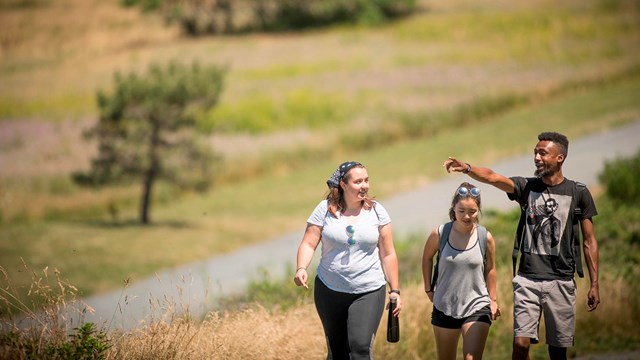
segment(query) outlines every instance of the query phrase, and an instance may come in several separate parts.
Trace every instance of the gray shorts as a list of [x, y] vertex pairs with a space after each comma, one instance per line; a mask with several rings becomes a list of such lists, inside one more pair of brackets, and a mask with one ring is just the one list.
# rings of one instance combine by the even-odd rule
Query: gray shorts
[[548, 345], [559, 347], [572, 347], [574, 343], [576, 308], [576, 286], [574, 280], [534, 280], [518, 275], [513, 279], [514, 301], [514, 337], [529, 337], [534, 344], [539, 342], [538, 335], [541, 317], [544, 313], [546, 341]]

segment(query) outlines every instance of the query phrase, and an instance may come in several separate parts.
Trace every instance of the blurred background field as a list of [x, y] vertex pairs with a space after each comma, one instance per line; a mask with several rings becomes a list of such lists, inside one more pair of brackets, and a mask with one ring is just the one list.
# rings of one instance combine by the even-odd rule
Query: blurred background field
[[[32, 269], [57, 268], [84, 296], [119, 288], [124, 282], [149, 277], [155, 272], [233, 250], [299, 228], [324, 191], [324, 180], [345, 157], [365, 162], [372, 176], [372, 192], [380, 199], [443, 177], [441, 159], [453, 153], [470, 161], [488, 163], [529, 151], [537, 133], [551, 128], [572, 138], [640, 119], [640, 2], [631, 0], [547, 1], [418, 1], [414, 14], [377, 26], [347, 24], [297, 31], [188, 37], [175, 26], [167, 26], [160, 16], [121, 6], [117, 0], [0, 0], [0, 219], [0, 263], [26, 300], [32, 278], [23, 269], [22, 258]], [[140, 187], [137, 183], [95, 190], [78, 187], [70, 180], [72, 171], [86, 169], [97, 145], [83, 140], [82, 132], [97, 121], [96, 91], [110, 91], [114, 73], [144, 72], [151, 64], [164, 64], [172, 61], [227, 66], [228, 72], [219, 105], [201, 117], [197, 126], [224, 160], [206, 194], [180, 190], [161, 183], [154, 194], [151, 226], [138, 226], [136, 218]], [[307, 303], [292, 312], [315, 321], [313, 310]], [[617, 284], [623, 300], [630, 296], [624, 285]], [[509, 350], [506, 329], [500, 349]], [[425, 325], [416, 339], [430, 332]], [[317, 321], [310, 327], [319, 332]]]

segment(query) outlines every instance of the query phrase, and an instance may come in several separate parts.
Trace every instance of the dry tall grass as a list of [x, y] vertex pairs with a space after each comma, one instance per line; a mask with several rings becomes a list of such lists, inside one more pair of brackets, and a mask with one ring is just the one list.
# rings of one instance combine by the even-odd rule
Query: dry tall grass
[[[321, 325], [313, 304], [303, 304], [291, 310], [271, 312], [259, 306], [250, 309], [228, 314], [212, 314], [200, 324], [179, 322], [169, 325], [157, 325], [122, 337], [109, 352], [109, 358], [144, 359], [150, 358], [193, 359], [217, 358], [226, 359], [323, 359], [327, 354]], [[632, 291], [622, 280], [604, 279], [601, 290], [603, 299], [601, 307], [593, 313], [586, 312], [586, 294], [589, 282], [585, 279], [578, 280], [578, 314], [576, 347], [570, 350], [571, 356], [588, 354], [598, 350], [594, 344], [602, 333], [621, 334], [635, 329], [634, 320], [630, 315], [629, 305], [634, 303]], [[389, 344], [386, 340], [386, 316], [382, 318], [374, 346], [375, 357], [379, 359], [435, 359], [435, 341], [430, 323], [431, 305], [422, 289], [422, 284], [414, 283], [403, 288], [403, 312], [401, 316], [401, 342]], [[499, 295], [503, 316], [493, 323], [486, 347], [485, 357], [489, 359], [510, 359], [511, 353], [513, 310], [510, 275], [503, 271], [500, 282]], [[544, 323], [540, 330], [542, 344], [532, 346], [532, 359], [545, 358]]]
[[48, 267], [38, 271], [29, 267], [23, 262], [24, 267], [22, 271], [30, 274], [32, 282], [28, 292], [29, 303], [22, 300], [18, 292], [18, 288], [11, 280], [11, 275], [0, 265], [0, 303], [4, 311], [0, 311], [0, 359], [47, 358], [43, 357], [50, 349], [66, 342], [70, 333], [84, 324], [83, 317], [85, 313], [93, 311], [87, 304], [83, 305], [77, 297], [78, 289], [60, 276], [60, 272], [56, 269], [52, 269], [52, 277]]
[[212, 313], [201, 323], [188, 322], [179, 320], [171, 324], [157, 323], [146, 328], [120, 335], [115, 341], [107, 356], [108, 359], [287, 359], [320, 359], [325, 355], [324, 342], [321, 325], [312, 304], [306, 304], [286, 312], [270, 312], [258, 305], [239, 312], [222, 314]]
[[[201, 323], [177, 321], [172, 324], [157, 324], [117, 337], [107, 357], [111, 359], [204, 359], [210, 358], [231, 359], [322, 359], [327, 355], [322, 328], [313, 304], [307, 303], [286, 311], [270, 311], [257, 305], [245, 310], [229, 313], [212, 313]], [[430, 323], [431, 305], [422, 289], [422, 284], [414, 283], [403, 288], [403, 311], [401, 317], [401, 339], [399, 343], [387, 343], [386, 338], [386, 316], [382, 317], [374, 346], [374, 356], [379, 359], [435, 359], [435, 341]], [[571, 356], [588, 354], [598, 349], [591, 344], [597, 340], [599, 332], [621, 333], [634, 329], [633, 320], [629, 315], [628, 306], [633, 295], [623, 281], [606, 281], [602, 289], [604, 301], [600, 309], [592, 313], [586, 313], [586, 292], [588, 285], [587, 280], [579, 280], [578, 285], [578, 329], [576, 347], [570, 350]], [[492, 325], [484, 356], [489, 359], [509, 359], [511, 355], [513, 312], [510, 277], [506, 272], [500, 274], [499, 295], [503, 316]], [[540, 328], [542, 344], [532, 346], [532, 359], [545, 358], [544, 325]]]
[[[149, 321], [142, 327], [129, 331], [101, 328], [106, 334], [106, 341], [110, 347], [102, 356], [107, 359], [294, 359], [323, 359], [326, 355], [326, 346], [320, 321], [311, 300], [307, 300], [287, 310], [265, 308], [259, 304], [252, 304], [240, 310], [211, 311], [202, 322], [177, 314], [175, 306], [167, 306], [166, 314]], [[75, 301], [74, 293], [74, 287], [64, 281], [56, 271], [55, 278], [49, 278], [47, 270], [35, 271], [24, 268], [33, 274], [32, 299], [46, 304], [43, 312], [36, 313], [21, 304], [11, 307], [17, 311], [0, 317], [0, 359], [24, 358], [27, 354], [35, 352], [37, 358], [49, 359], [45, 350], [69, 341], [67, 336], [73, 329], [81, 326], [83, 313], [92, 309], [70, 304]], [[601, 280], [602, 304], [594, 313], [586, 313], [586, 295], [588, 279], [578, 280], [578, 314], [576, 347], [570, 350], [570, 356], [589, 354], [601, 350], [597, 343], [607, 334], [605, 342], [617, 338], [627, 342], [635, 328], [634, 316], [640, 307], [633, 287], [621, 280], [604, 275]], [[423, 292], [421, 283], [414, 282], [403, 286], [403, 311], [401, 315], [401, 341], [389, 344], [386, 340], [386, 316], [382, 317], [374, 345], [374, 356], [379, 359], [435, 359], [435, 342], [430, 321], [432, 305]], [[513, 309], [509, 269], [504, 269], [499, 274], [498, 293], [503, 316], [492, 325], [485, 352], [485, 359], [509, 359], [511, 352]], [[12, 285], [5, 270], [0, 268], [3, 278], [0, 301], [14, 301]], [[546, 345], [532, 346], [532, 359], [545, 359]], [[540, 330], [541, 339], [544, 344], [544, 323]], [[80, 309], [75, 313], [69, 313], [69, 308]]]

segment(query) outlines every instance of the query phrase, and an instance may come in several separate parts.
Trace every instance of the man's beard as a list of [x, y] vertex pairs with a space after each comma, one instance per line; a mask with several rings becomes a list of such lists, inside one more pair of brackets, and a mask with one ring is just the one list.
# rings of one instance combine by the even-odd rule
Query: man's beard
[[534, 176], [541, 178], [546, 177], [552, 175], [558, 171], [559, 166], [557, 166], [545, 165], [543, 169], [541, 170], [536, 169], [534, 173]]

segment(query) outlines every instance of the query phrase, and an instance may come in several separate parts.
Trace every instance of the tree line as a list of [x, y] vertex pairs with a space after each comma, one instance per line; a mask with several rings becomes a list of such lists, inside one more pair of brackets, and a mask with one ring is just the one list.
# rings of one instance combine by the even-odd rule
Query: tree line
[[227, 34], [267, 31], [281, 31], [296, 30], [339, 23], [379, 24], [394, 18], [408, 15], [415, 10], [416, 0], [224, 0], [121, 0], [121, 5], [140, 7], [143, 11], [160, 13], [170, 23], [177, 23], [188, 35]]

